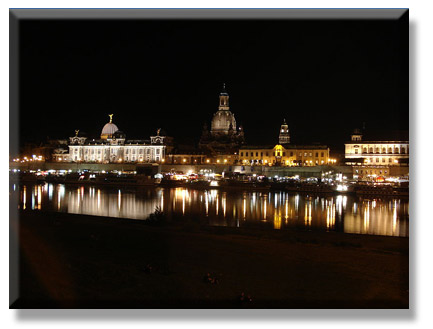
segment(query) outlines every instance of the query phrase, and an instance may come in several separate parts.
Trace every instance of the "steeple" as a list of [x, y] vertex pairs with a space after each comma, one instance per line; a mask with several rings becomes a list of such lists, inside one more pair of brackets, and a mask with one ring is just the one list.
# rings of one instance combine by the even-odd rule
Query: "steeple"
[[220, 94], [219, 99], [219, 110], [229, 110], [229, 96], [227, 92], [226, 91], [225, 83], [223, 83], [223, 88]]
[[351, 141], [362, 141], [362, 137], [363, 135], [360, 129], [354, 129], [353, 133], [351, 135]]
[[288, 126], [286, 122], [286, 119], [284, 119], [283, 123], [281, 126], [279, 136], [279, 144], [283, 145], [284, 144], [289, 144], [290, 142], [290, 136]]

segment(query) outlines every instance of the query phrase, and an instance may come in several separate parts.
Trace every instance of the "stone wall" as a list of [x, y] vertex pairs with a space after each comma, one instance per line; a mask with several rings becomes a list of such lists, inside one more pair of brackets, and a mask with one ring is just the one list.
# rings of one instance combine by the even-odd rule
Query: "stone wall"
[[233, 172], [247, 174], [265, 175], [269, 177], [278, 176], [293, 176], [298, 175], [301, 177], [321, 177], [322, 172], [332, 171], [335, 173], [342, 173], [351, 179], [352, 175], [352, 167], [348, 166], [320, 166], [304, 167], [250, 166], [228, 165], [191, 165], [163, 164], [159, 165], [155, 164], [136, 164], [114, 163], [108, 164], [86, 163], [72, 163], [50, 162], [32, 162], [22, 163], [10, 162], [10, 169], [31, 170], [65, 170], [80, 171], [84, 170], [99, 171], [134, 171], [151, 170], [152, 173], [173, 171], [187, 173], [190, 171], [195, 172], [202, 170], [210, 170], [215, 173], [220, 174], [224, 172]]

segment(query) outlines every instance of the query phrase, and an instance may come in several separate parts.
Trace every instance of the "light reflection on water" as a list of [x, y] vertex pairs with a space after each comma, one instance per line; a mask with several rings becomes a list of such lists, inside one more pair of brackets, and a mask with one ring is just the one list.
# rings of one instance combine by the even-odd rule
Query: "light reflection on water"
[[61, 184], [43, 184], [45, 185], [11, 186], [11, 193], [19, 193], [20, 199], [19, 207], [23, 209], [44, 210], [79, 214], [138, 219], [145, 219], [158, 207], [170, 217], [177, 216], [190, 216], [204, 219], [211, 225], [240, 227], [254, 224], [281, 229], [288, 227], [296, 227], [302, 229], [320, 229], [328, 231], [341, 231], [348, 233], [401, 236], [409, 236], [409, 203], [407, 199], [379, 198], [362, 198], [346, 195], [327, 196], [305, 195], [285, 192], [231, 191], [209, 190], [195, 190], [184, 188], [111, 188], [92, 186], [68, 186]]

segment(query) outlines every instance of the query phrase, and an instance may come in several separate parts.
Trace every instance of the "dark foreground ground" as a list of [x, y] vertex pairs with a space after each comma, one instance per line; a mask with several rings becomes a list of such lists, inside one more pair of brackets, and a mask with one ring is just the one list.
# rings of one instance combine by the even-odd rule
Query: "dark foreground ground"
[[[287, 231], [210, 227], [202, 225], [193, 220], [162, 226], [151, 226], [138, 221], [88, 216], [28, 211], [19, 213], [19, 221], [12, 217], [11, 230], [19, 232], [19, 297], [10, 308], [243, 308], [409, 308], [409, 239], [405, 238], [353, 235], [338, 233]], [[219, 283], [206, 283], [204, 277], [207, 273]], [[251, 296], [252, 301], [240, 301], [241, 292]]]

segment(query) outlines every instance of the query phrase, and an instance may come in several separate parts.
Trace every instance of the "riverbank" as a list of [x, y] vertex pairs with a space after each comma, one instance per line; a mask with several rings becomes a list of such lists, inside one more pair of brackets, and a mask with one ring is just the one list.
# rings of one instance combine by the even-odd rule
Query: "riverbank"
[[[281, 231], [244, 228], [210, 227], [192, 219], [160, 226], [149, 226], [142, 221], [22, 210], [18, 223], [20, 238], [20, 299], [11, 306], [15, 308], [210, 308], [407, 308], [409, 292], [409, 238], [344, 234], [343, 233], [287, 230]], [[252, 302], [238, 300], [242, 292], [251, 296]], [[205, 282], [204, 278], [208, 272], [218, 283]]]

